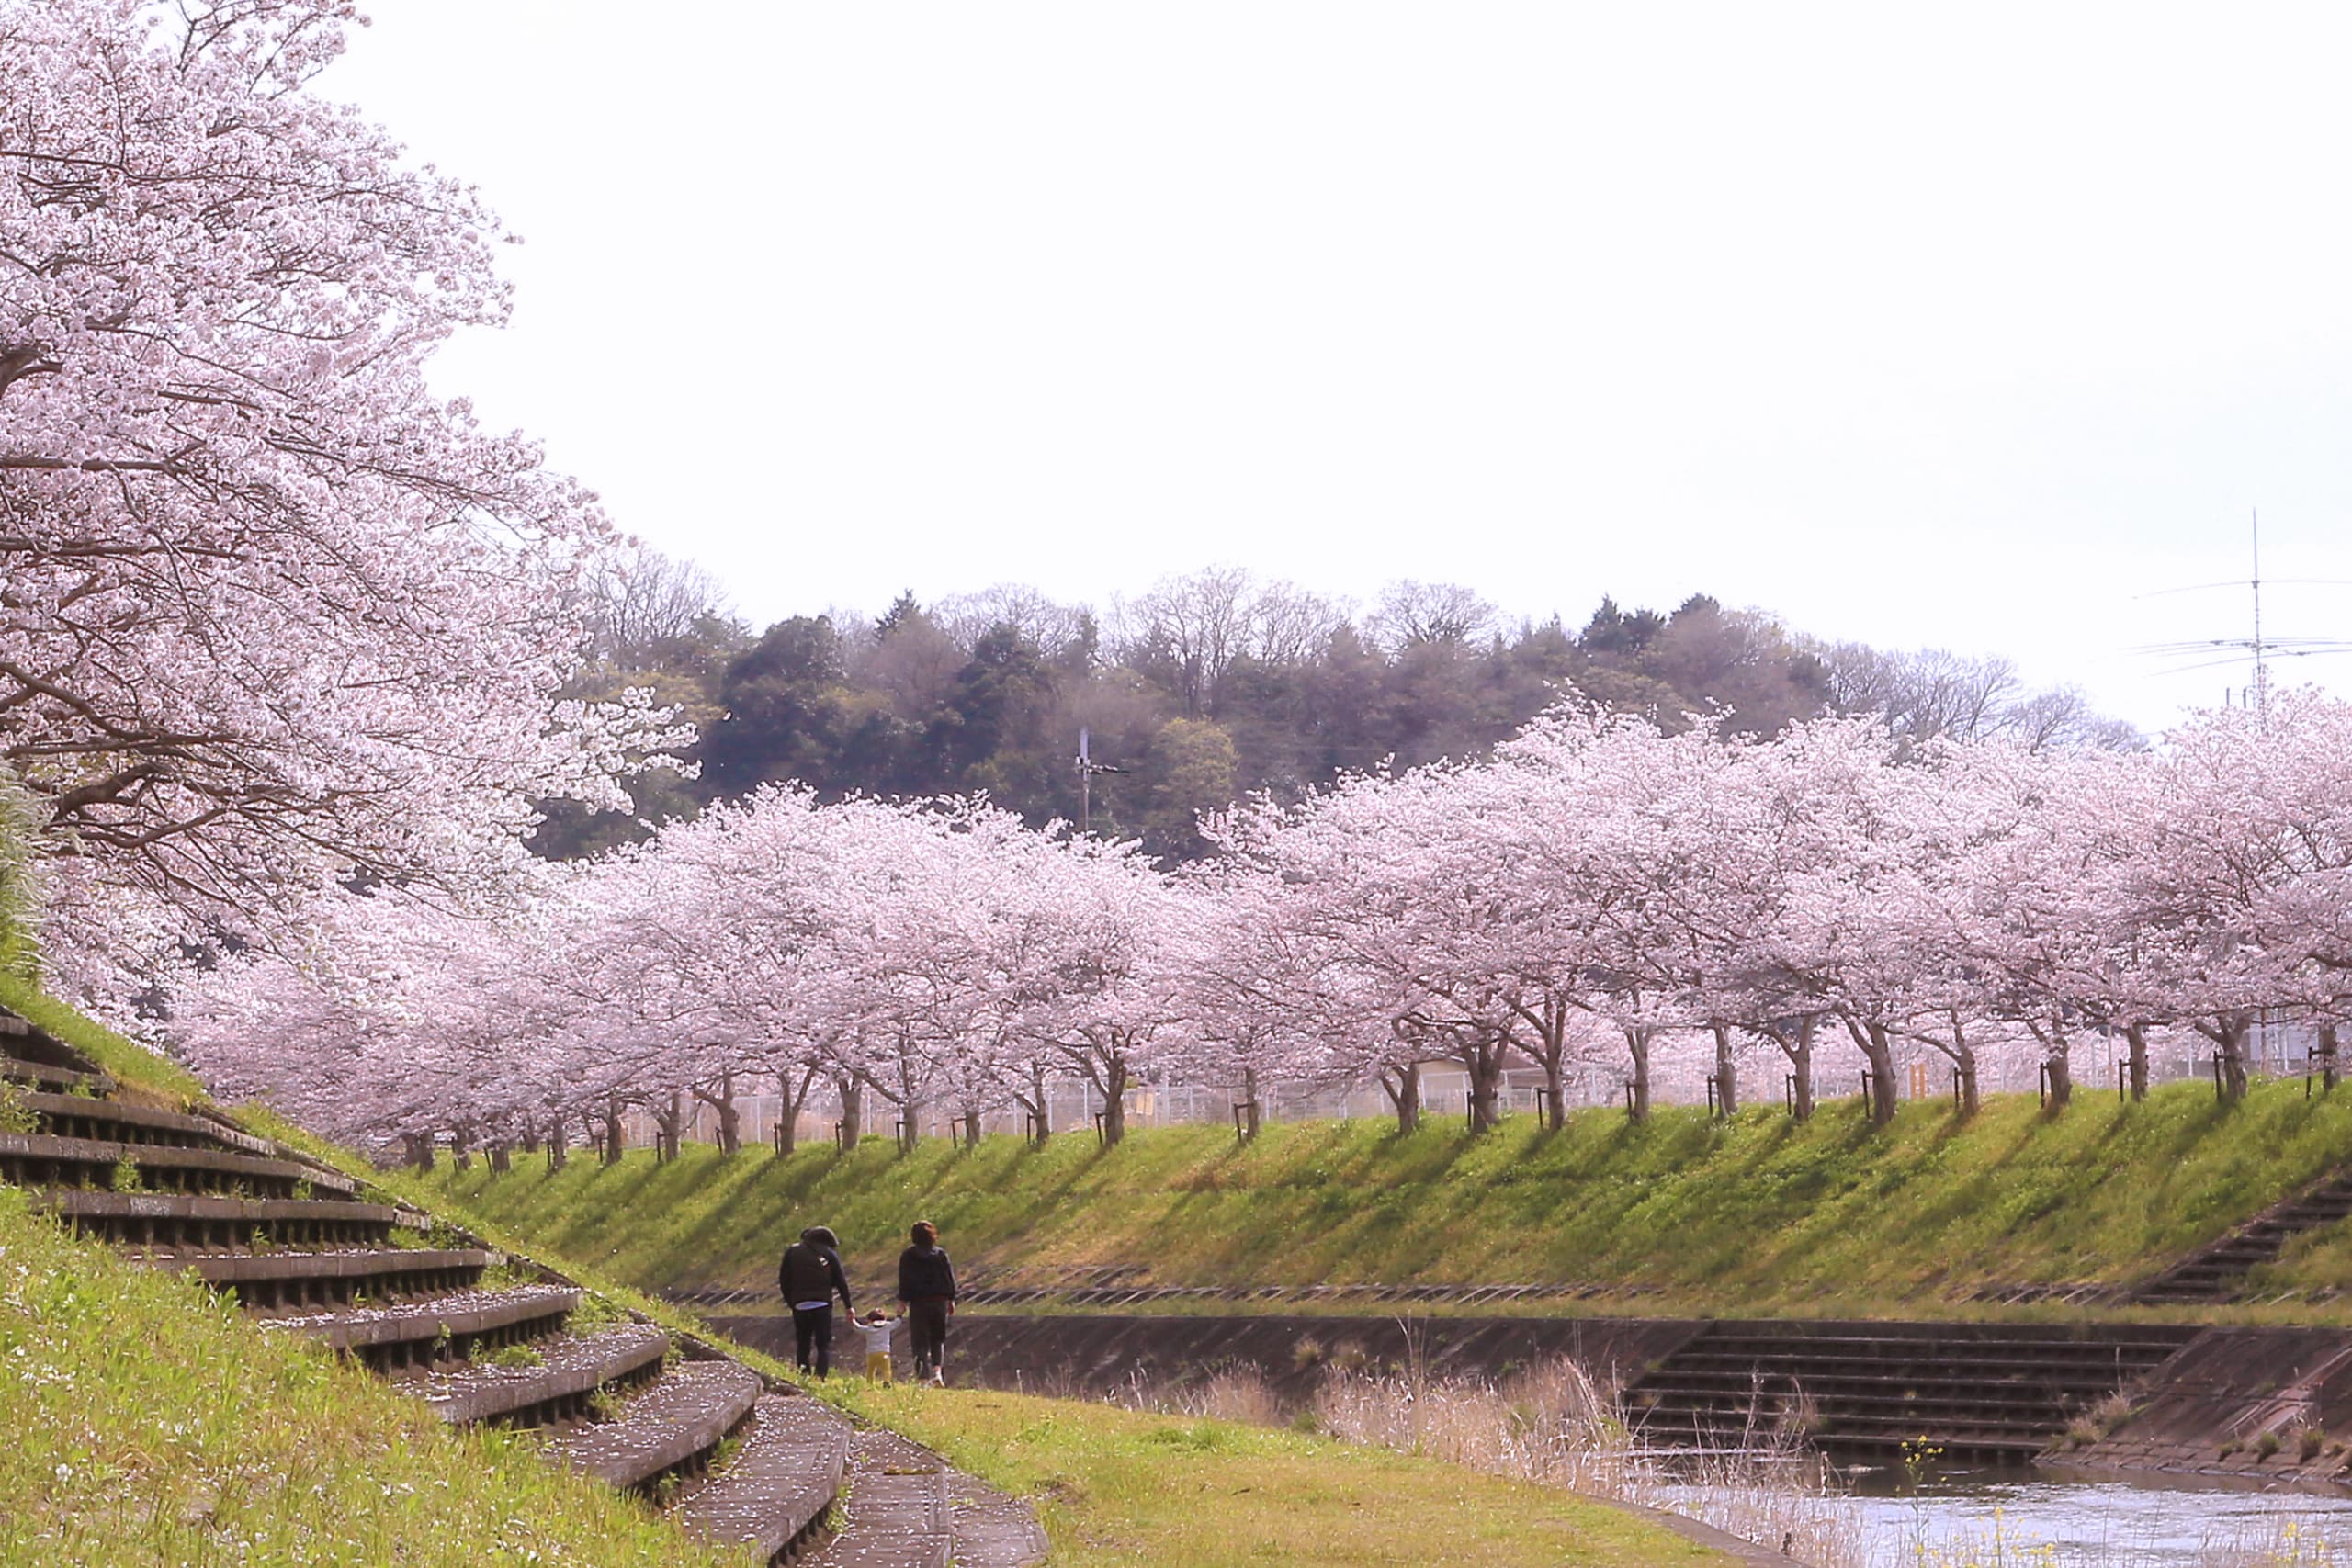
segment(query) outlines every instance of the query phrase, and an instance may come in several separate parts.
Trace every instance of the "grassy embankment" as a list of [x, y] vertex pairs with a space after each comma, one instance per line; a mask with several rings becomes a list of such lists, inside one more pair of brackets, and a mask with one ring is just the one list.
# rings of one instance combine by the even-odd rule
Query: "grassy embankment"
[[[526, 1436], [447, 1431], [414, 1400], [301, 1340], [266, 1334], [190, 1280], [140, 1269], [30, 1215], [16, 1191], [0, 1187], [0, 1428], [12, 1436], [0, 1455], [0, 1563], [416, 1564], [719, 1564], [735, 1559], [696, 1551], [637, 1502], [545, 1466]], [[967, 1470], [1035, 1499], [1061, 1564], [1082, 1568], [1155, 1562], [1332, 1568], [1371, 1562], [1635, 1565], [1724, 1561], [1647, 1523], [1544, 1488], [1289, 1433], [977, 1393], [875, 1388], [846, 1379], [821, 1391], [837, 1404], [940, 1448]], [[201, 1094], [186, 1073], [3, 975], [0, 1002], [34, 1018], [152, 1099], [178, 1102]], [[427, 1183], [371, 1170], [356, 1156], [278, 1124], [272, 1129], [396, 1196], [438, 1208]], [[540, 1248], [545, 1260], [679, 1328], [700, 1325]], [[462, 1212], [450, 1216], [502, 1246], [519, 1246], [496, 1222]], [[790, 1375], [765, 1357], [745, 1357], [774, 1374]]]
[[[1160, 1284], [1585, 1282], [1614, 1292], [1609, 1311], [1891, 1314], [1945, 1311], [1982, 1286], [2135, 1280], [2352, 1156], [2352, 1090], [2306, 1101], [2300, 1082], [2259, 1084], [2246, 1103], [2224, 1109], [2199, 1085], [2168, 1086], [2137, 1107], [2086, 1094], [2064, 1116], [2046, 1116], [2030, 1097], [1997, 1096], [1965, 1124], [1939, 1104], [1907, 1104], [1891, 1129], [1872, 1133], [1852, 1102], [1831, 1105], [1804, 1126], [1773, 1111], [1749, 1111], [1725, 1124], [1675, 1108], [1637, 1127], [1611, 1111], [1585, 1111], [1556, 1135], [1521, 1119], [1479, 1140], [1448, 1125], [1400, 1139], [1378, 1122], [1274, 1125], [1247, 1149], [1213, 1126], [1140, 1130], [1114, 1151], [1076, 1134], [1035, 1149], [1006, 1136], [964, 1152], [931, 1141], [905, 1158], [879, 1139], [847, 1154], [820, 1146], [781, 1162], [758, 1148], [729, 1159], [704, 1146], [668, 1165], [639, 1151], [613, 1168], [578, 1156], [560, 1173], [521, 1157], [510, 1174], [441, 1169], [422, 1183], [533, 1243], [582, 1258], [643, 1288], [767, 1285], [778, 1250], [806, 1224], [824, 1222], [840, 1233], [855, 1274], [879, 1281], [913, 1217], [934, 1219], [967, 1273], [1041, 1284], [1076, 1268], [1137, 1264]], [[2280, 1287], [2344, 1280], [2352, 1238], [2324, 1233], [2269, 1272]]]

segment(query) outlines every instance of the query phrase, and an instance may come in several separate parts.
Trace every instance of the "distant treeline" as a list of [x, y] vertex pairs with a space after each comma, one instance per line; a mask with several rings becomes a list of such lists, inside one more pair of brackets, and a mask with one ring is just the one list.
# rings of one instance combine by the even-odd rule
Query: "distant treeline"
[[[1719, 712], [1730, 732], [1771, 736], [1794, 720], [1831, 712], [1880, 712], [1904, 736], [2013, 734], [2033, 745], [2138, 745], [2131, 728], [2094, 714], [2074, 690], [2027, 691], [2007, 660], [1822, 643], [1793, 633], [1771, 615], [1695, 594], [1669, 613], [1624, 609], [1606, 596], [1577, 629], [1558, 618], [1506, 625], [1482, 598], [1460, 585], [1396, 581], [1368, 609], [1226, 567], [1168, 579], [1101, 612], [1009, 584], [923, 604], [906, 593], [876, 618], [833, 609], [753, 630], [730, 614], [708, 573], [647, 549], [593, 585], [591, 654], [577, 695], [649, 685], [698, 725], [693, 778], [664, 774], [639, 789], [645, 817], [682, 816], [767, 782], [799, 779], [831, 796], [983, 793], [1035, 824], [1080, 818], [1080, 730], [1089, 732], [1091, 829], [1180, 860], [1202, 852], [1196, 815], [1257, 790], [1295, 797], [1346, 772], [1481, 755], [1571, 688], [1609, 707], [1649, 714], [1671, 728], [1686, 713]], [[535, 842], [543, 853], [565, 859], [642, 835], [635, 819], [557, 807]]]

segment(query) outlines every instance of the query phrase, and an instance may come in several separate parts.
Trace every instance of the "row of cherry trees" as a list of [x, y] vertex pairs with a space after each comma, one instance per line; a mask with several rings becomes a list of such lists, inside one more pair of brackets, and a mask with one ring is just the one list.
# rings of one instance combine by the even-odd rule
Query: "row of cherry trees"
[[2244, 1093], [2258, 1017], [2312, 1023], [2327, 1049], [2352, 976], [2352, 707], [2309, 695], [2195, 720], [2154, 752], [2031, 752], [2002, 744], [1908, 746], [1869, 721], [1821, 720], [1764, 743], [1563, 706], [1482, 761], [1351, 779], [1299, 805], [1248, 804], [1210, 826], [1222, 854], [1171, 874], [1128, 848], [1029, 828], [981, 801], [821, 804], [799, 788], [769, 788], [600, 862], [538, 868], [526, 900], [503, 919], [468, 919], [390, 890], [330, 898], [313, 955], [252, 953], [184, 977], [175, 995], [179, 1044], [224, 1091], [277, 1098], [297, 1117], [353, 1137], [531, 1142], [587, 1129], [615, 1148], [625, 1108], [650, 1106], [673, 1146], [692, 1107], [707, 1102], [732, 1145], [742, 1095], [781, 1094], [786, 1130], [816, 1096], [850, 1123], [1014, 1111], [1044, 1135], [1055, 1081], [1086, 1081], [1120, 1136], [1125, 1090], [1142, 1078], [1227, 1084], [1246, 1102], [1272, 1082], [1384, 1085], [1403, 1127], [1418, 1121], [1422, 1071], [1445, 1063], [1467, 1077], [1472, 1124], [1493, 1125], [1507, 1067], [1541, 1068], [1555, 1124], [1571, 1075], [1604, 1060], [1624, 1074], [1633, 1115], [1646, 1116], [1661, 1052], [1706, 1053], [1724, 1103], [1738, 1104], [1742, 1062], [1783, 1059], [1803, 1116], [1827, 1054], [1864, 1066], [1877, 1118], [1893, 1115], [1897, 1057], [1949, 1057], [1966, 1110], [1991, 1059], [2024, 1054], [2045, 1063], [2063, 1104], [2074, 1052], [2095, 1036], [2119, 1041], [2144, 1093], [2152, 1032], [2209, 1039], [2230, 1097]]

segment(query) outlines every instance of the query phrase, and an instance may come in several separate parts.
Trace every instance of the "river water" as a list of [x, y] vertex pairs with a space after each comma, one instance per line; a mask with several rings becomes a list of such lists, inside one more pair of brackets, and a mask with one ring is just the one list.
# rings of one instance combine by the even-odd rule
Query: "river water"
[[2193, 1564], [2352, 1564], [2352, 1495], [2294, 1490], [2256, 1490], [2245, 1485], [2074, 1480], [2042, 1472], [1945, 1472], [1913, 1485], [1902, 1475], [1878, 1470], [1853, 1476], [1868, 1563], [1932, 1568], [1991, 1568], [1995, 1564], [2162, 1568]]

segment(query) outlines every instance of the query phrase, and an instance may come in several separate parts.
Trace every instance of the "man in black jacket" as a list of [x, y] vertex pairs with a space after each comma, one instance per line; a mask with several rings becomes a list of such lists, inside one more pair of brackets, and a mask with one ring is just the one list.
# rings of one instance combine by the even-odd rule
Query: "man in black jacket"
[[851, 1325], [857, 1323], [834, 1235], [828, 1227], [815, 1226], [803, 1230], [799, 1241], [787, 1247], [781, 1258], [779, 1289], [793, 1315], [797, 1362], [800, 1370], [822, 1379], [829, 1374], [831, 1335], [831, 1297], [838, 1292]]
[[903, 1251], [899, 1260], [898, 1298], [906, 1304], [917, 1382], [944, 1382], [944, 1347], [957, 1290], [953, 1269], [946, 1251], [937, 1245], [937, 1229], [928, 1222], [919, 1222], [912, 1227], [911, 1245]]

